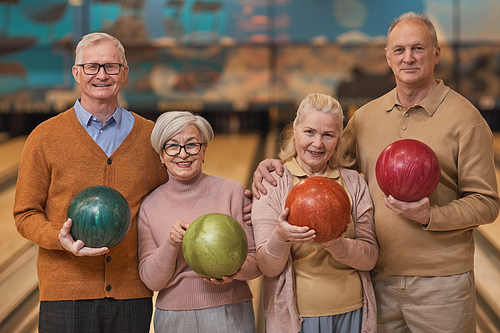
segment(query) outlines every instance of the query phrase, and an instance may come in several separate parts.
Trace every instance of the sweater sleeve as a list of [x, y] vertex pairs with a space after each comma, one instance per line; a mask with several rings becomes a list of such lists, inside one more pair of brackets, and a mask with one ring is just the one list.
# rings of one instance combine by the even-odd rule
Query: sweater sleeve
[[481, 121], [476, 124], [473, 124], [460, 140], [457, 164], [457, 180], [449, 179], [447, 173], [441, 173], [449, 187], [457, 186], [458, 198], [442, 206], [436, 205], [432, 206], [430, 222], [425, 229], [431, 231], [444, 231], [470, 228], [493, 222], [498, 215], [500, 206], [500, 199], [498, 195], [494, 158], [493, 137], [491, 131], [485, 121]]
[[48, 196], [51, 177], [51, 171], [50, 166], [45, 155], [45, 147], [49, 145], [46, 137], [40, 128], [34, 130], [30, 135], [26, 141], [22, 155], [18, 176], [13, 214], [18, 232], [25, 238], [43, 248], [53, 250], [62, 250], [58, 237], [60, 229], [65, 221], [48, 221], [45, 210]]
[[353, 200], [353, 206], [351, 216], [355, 226], [354, 238], [340, 238], [323, 244], [335, 260], [339, 262], [350, 266], [357, 270], [366, 271], [372, 270], [378, 260], [378, 244], [376, 239], [373, 216], [373, 203], [366, 182], [358, 172], [344, 169], [342, 173]]
[[241, 268], [241, 272], [234, 278], [241, 281], [253, 279], [261, 275], [260, 271], [257, 264], [256, 253], [256, 249], [253, 230], [252, 226], [247, 225], [243, 220], [243, 208], [250, 203], [250, 199], [245, 196], [243, 187], [239, 182], [235, 182], [235, 189], [234, 193], [231, 197], [232, 202], [231, 205], [232, 216], [238, 221], [243, 228], [246, 234], [248, 243], [248, 252], [247, 257]]
[[[284, 176], [279, 178], [273, 171], [272, 175], [276, 179], [278, 186], [274, 187], [264, 181], [268, 195], [262, 196], [259, 200], [254, 200], [252, 210], [252, 220], [257, 250], [257, 262], [263, 274], [269, 277], [276, 277], [284, 270], [290, 255], [290, 251], [292, 244], [291, 242], [284, 242], [278, 239], [274, 235], [274, 231], [277, 225], [278, 218], [284, 208], [286, 197], [291, 187], [289, 182], [291, 175], [287, 169], [285, 169]], [[292, 183], [293, 186], [293, 179], [291, 179]]]
[[[138, 244], [139, 266], [139, 274], [143, 282], [150, 290], [159, 291], [167, 287], [170, 280], [174, 277], [176, 268], [177, 257], [179, 253], [182, 243], [177, 244], [171, 241], [170, 237], [163, 237], [162, 241], [158, 243], [154, 236], [158, 230], [155, 230], [153, 221], [148, 217], [147, 200], [147, 196], [141, 207], [138, 216]], [[170, 228], [164, 233], [170, 236]]]

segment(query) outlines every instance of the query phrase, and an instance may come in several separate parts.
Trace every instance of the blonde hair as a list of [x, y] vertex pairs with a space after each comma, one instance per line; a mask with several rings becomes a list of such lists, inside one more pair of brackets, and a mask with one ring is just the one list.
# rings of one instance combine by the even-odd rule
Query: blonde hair
[[209, 122], [204, 118], [198, 115], [196, 115], [188, 111], [170, 111], [162, 114], [158, 118], [151, 134], [151, 144], [155, 151], [160, 155], [162, 154], [162, 149], [163, 145], [189, 125], [194, 125], [198, 130], [200, 134], [202, 142], [201, 143], [207, 144], [213, 140], [214, 136], [213, 130]]
[[91, 45], [95, 45], [104, 41], [109, 41], [113, 42], [117, 49], [120, 57], [120, 61], [123, 66], [127, 66], [127, 61], [125, 55], [125, 51], [123, 46], [121, 42], [116, 38], [106, 33], [98, 32], [85, 35], [78, 44], [76, 48], [75, 65], [82, 63], [82, 53], [85, 48]]
[[282, 162], [284, 163], [293, 159], [297, 154], [295, 143], [295, 136], [294, 132], [297, 127], [303, 120], [306, 114], [312, 111], [316, 111], [331, 115], [332, 117], [336, 118], [338, 126], [337, 130], [339, 134], [337, 144], [334, 153], [327, 163], [330, 168], [335, 168], [348, 165], [347, 161], [344, 159], [345, 145], [341, 135], [343, 130], [343, 126], [344, 116], [342, 108], [339, 102], [334, 98], [328, 95], [313, 93], [304, 98], [297, 109], [296, 116], [292, 124], [287, 125], [282, 132], [282, 147], [279, 156]]

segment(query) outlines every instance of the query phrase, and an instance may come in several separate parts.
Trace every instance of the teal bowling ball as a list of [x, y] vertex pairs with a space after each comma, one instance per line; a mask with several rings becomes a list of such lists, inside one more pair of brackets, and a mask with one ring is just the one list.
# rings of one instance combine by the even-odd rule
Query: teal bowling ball
[[129, 231], [131, 224], [131, 210], [127, 201], [123, 195], [115, 189], [101, 185], [86, 188], [77, 194], [71, 201], [67, 210], [67, 217], [72, 219], [71, 233], [75, 241], [82, 240], [87, 247], [99, 248], [100, 247], [113, 247], [123, 240]]

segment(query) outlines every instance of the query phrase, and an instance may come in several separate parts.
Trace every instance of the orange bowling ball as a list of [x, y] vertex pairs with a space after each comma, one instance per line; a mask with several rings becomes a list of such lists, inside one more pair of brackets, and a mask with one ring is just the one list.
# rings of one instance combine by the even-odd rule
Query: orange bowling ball
[[316, 235], [315, 242], [322, 243], [338, 237], [341, 233], [345, 231], [350, 220], [351, 206], [349, 198], [343, 187], [335, 181], [325, 177], [316, 176], [307, 178], [295, 185], [289, 193], [285, 203], [285, 207], [289, 208], [290, 212], [287, 220], [290, 224], [298, 226], [306, 226], [316, 231]]

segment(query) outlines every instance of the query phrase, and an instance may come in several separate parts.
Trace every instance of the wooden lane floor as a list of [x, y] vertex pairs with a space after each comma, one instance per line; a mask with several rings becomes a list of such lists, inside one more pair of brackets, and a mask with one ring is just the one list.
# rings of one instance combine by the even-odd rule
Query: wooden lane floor
[[[17, 232], [12, 214], [14, 199], [15, 187], [10, 184], [5, 186], [5, 191], [0, 191], [0, 268], [8, 261], [12, 254], [25, 247], [30, 242], [21, 237]], [[21, 137], [9, 140], [0, 144], [0, 155], [2, 158], [0, 161], [0, 181], [7, 183], [15, 182], [23, 148], [26, 137]]]
[[22, 151], [26, 138], [25, 136], [18, 137], [0, 142], [0, 191], [5, 188], [11, 185], [15, 184], [15, 181], [19, 164], [21, 157]]
[[[36, 273], [36, 263], [37, 247], [33, 244], [19, 235], [15, 227], [12, 211], [14, 202], [15, 188], [15, 182], [23, 147], [26, 137], [19, 137], [9, 140], [5, 140], [0, 143], [0, 185], [0, 300], [0, 322], [3, 331], [11, 331], [12, 325], [30, 327], [36, 324], [37, 312], [32, 309], [23, 313], [22, 318], [15, 318], [11, 317], [15, 310], [24, 307], [27, 299], [32, 300], [37, 293], [38, 283]], [[34, 306], [38, 304], [36, 297]]]
[[203, 165], [203, 172], [207, 174], [235, 180], [239, 182], [247, 189], [249, 178], [254, 172], [253, 167], [254, 161], [260, 141], [260, 135], [256, 134], [216, 134], [214, 139], [208, 146], [205, 157], [205, 161]]
[[[496, 221], [490, 224], [479, 226], [475, 232], [476, 247], [475, 256], [475, 272], [477, 303], [478, 332], [496, 332], [500, 331], [500, 215]], [[500, 133], [494, 133], [494, 140], [496, 171], [497, 185], [500, 192]]]
[[0, 193], [0, 255], [1, 259], [0, 272], [0, 305], [0, 322], [2, 322], [36, 290], [38, 286], [38, 282], [36, 272], [36, 265], [37, 247], [32, 243], [21, 237], [18, 233], [15, 227], [12, 215], [12, 208], [14, 199], [15, 187], [13, 186]]
[[[500, 251], [500, 215], [494, 223], [482, 226], [478, 229], [484, 236], [488, 241], [493, 246]], [[497, 165], [496, 167], [497, 185], [500, 192], [500, 133], [494, 133], [494, 137], [495, 157]]]
[[0, 156], [2, 157], [0, 161], [0, 183], [5, 184], [5, 191], [0, 191], [0, 267], [2, 267], [9, 259], [13, 253], [26, 246], [30, 242], [21, 237], [16, 230], [14, 223], [14, 219], [12, 215], [12, 209], [14, 205], [14, 199], [15, 187], [11, 182], [15, 182], [23, 148], [27, 137], [20, 137], [0, 143]]

